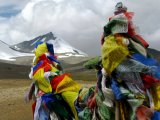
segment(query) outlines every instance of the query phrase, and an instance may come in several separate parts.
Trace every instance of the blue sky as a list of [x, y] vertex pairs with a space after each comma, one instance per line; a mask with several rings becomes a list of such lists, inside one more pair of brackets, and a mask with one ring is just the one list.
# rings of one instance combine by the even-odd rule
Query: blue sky
[[21, 10], [16, 8], [16, 6], [14, 5], [6, 5], [4, 6], [0, 6], [0, 16], [3, 17], [7, 17], [7, 18], [17, 15], [19, 13], [20, 13]]
[[108, 22], [108, 18], [113, 15], [114, 9], [117, 2], [121, 1], [127, 6], [129, 11], [135, 12], [134, 18], [134, 22], [139, 28], [140, 33], [149, 43], [151, 47], [160, 50], [158, 42], [160, 38], [160, 26], [159, 22], [160, 16], [159, 18], [160, 6], [159, 8], [160, 1], [156, 1], [147, 0], [143, 1], [135, 0], [134, 1], [130, 0], [73, 0], [12, 0], [8, 1], [4, 0], [0, 0], [1, 3], [0, 8], [0, 40], [1, 40], [9, 44], [15, 44], [21, 42], [25, 40], [29, 40], [40, 35], [44, 34], [48, 32], [53, 32], [61, 38], [68, 42], [75, 47], [89, 54], [94, 55], [100, 55], [100, 40], [103, 30], [103, 26]]

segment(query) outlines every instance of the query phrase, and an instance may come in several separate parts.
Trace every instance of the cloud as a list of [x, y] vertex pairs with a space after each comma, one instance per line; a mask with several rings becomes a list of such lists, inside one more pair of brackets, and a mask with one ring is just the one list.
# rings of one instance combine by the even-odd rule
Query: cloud
[[[0, 25], [3, 25], [2, 29], [0, 32], [0, 39], [9, 43], [14, 44], [25, 40], [29, 40], [40, 35], [51, 31], [56, 34], [75, 47], [89, 54], [94, 55], [100, 55], [100, 41], [101, 35], [103, 31], [103, 26], [108, 22], [108, 18], [113, 14], [115, 4], [119, 0], [80, 0], [82, 1], [74, 0], [30, 0], [25, 6], [19, 14], [9, 19], [5, 22], [0, 17]], [[137, 0], [131, 1], [122, 0], [128, 9], [135, 12], [135, 18], [136, 24], [140, 26], [140, 30], [143, 34], [147, 34], [149, 37], [155, 41], [160, 37], [158, 29], [160, 29], [160, 25], [158, 19], [159, 18], [158, 13], [160, 10], [158, 3], [154, 3], [153, 1], [148, 0], [141, 2]], [[15, 0], [14, 5], [19, 1]], [[18, 3], [22, 6], [25, 3]], [[150, 37], [155, 35], [156, 37]]]
[[[97, 0], [92, 0], [94, 1], [88, 0], [79, 1], [75, 0], [67, 0], [69, 1], [62, 0], [59, 2], [52, 0], [31, 0], [25, 7], [20, 14], [15, 17], [11, 18], [9, 21], [8, 35], [5, 37], [7, 37], [11, 39], [6, 42], [11, 43], [17, 43], [22, 41], [23, 40], [28, 40], [39, 35], [46, 33], [51, 31], [57, 34], [70, 43], [74, 46], [82, 50], [88, 49], [92, 43], [100, 44], [99, 38], [102, 32], [102, 27], [107, 19], [106, 18], [106, 13], [108, 13], [112, 14], [111, 12], [106, 9], [114, 5], [112, 1], [110, 4], [106, 3], [105, 8], [102, 9], [107, 12], [103, 12], [102, 13], [98, 6], [103, 6], [105, 1], [101, 2]], [[95, 48], [99, 49], [99, 48], [95, 45]]]

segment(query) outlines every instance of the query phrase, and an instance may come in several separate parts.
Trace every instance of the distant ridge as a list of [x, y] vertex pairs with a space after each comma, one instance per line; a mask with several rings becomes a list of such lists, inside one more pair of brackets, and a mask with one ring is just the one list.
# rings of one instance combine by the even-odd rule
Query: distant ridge
[[1, 40], [0, 41], [1, 42], [5, 44], [5, 45], [10, 46], [8, 44]]
[[151, 55], [160, 62], [160, 51], [156, 50], [152, 48], [149, 48], [147, 49], [150, 54]]

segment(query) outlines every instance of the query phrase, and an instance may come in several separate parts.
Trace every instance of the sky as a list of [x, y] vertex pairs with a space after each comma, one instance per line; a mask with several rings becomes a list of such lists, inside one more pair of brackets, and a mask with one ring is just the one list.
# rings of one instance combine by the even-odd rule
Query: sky
[[160, 17], [159, 15], [160, 9], [159, 5], [160, 1], [156, 0], [123, 0], [10, 0], [8, 1], [4, 0], [0, 0], [0, 40], [1, 40], [11, 45], [19, 43], [23, 41], [30, 40], [36, 37], [47, 33], [52, 32], [69, 43], [76, 48], [81, 50], [89, 55], [101, 55], [101, 48], [100, 41], [103, 30], [104, 25], [106, 25], [108, 21], [108, 18], [112, 16], [115, 8], [116, 3], [121, 1], [125, 6], [129, 9], [127, 10], [135, 13], [133, 21], [135, 25], [139, 27], [138, 31], [140, 35], [142, 35], [150, 45], [150, 47], [155, 49], [160, 50], [159, 44], [160, 34]]

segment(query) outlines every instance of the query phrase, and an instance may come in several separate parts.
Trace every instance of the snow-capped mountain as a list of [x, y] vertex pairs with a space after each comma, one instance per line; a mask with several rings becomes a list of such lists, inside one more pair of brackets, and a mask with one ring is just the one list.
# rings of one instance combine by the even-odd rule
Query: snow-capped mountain
[[56, 54], [60, 57], [78, 56], [85, 56], [83, 57], [87, 56], [87, 54], [75, 48], [68, 43], [62, 39], [61, 39], [56, 36], [51, 32], [46, 34], [45, 35], [39, 36], [31, 40], [22, 42], [21, 43], [10, 46], [10, 48], [12, 48], [14, 50], [27, 53], [32, 53], [34, 50], [36, 41], [37, 42], [47, 42], [53, 44], [54, 48], [54, 50], [55, 54]]
[[4, 42], [0, 40], [0, 58], [1, 60], [5, 60], [14, 61], [15, 59], [13, 58], [17, 57], [28, 56], [33, 56], [33, 54], [26, 53], [22, 53], [14, 50], [9, 47], [9, 45]]

